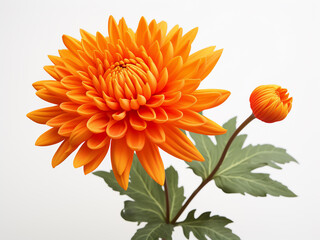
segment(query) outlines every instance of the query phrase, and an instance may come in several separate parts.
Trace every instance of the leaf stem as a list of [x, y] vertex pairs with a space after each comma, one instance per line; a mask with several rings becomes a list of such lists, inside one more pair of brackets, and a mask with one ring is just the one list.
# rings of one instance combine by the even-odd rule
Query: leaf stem
[[171, 224], [175, 224], [183, 212], [193, 199], [204, 186], [213, 179], [214, 176], [217, 172], [222, 164], [224, 160], [228, 150], [232, 143], [235, 138], [245, 126], [249, 124], [255, 117], [252, 113], [235, 131], [232, 135], [228, 141], [220, 158], [217, 164], [213, 170], [208, 177], [201, 182], [201, 183], [190, 196], [184, 204], [176, 215], [171, 222]]
[[170, 222], [170, 209], [169, 194], [167, 183], [167, 179], [166, 178], [164, 185], [165, 194], [166, 204], [166, 223], [169, 224]]

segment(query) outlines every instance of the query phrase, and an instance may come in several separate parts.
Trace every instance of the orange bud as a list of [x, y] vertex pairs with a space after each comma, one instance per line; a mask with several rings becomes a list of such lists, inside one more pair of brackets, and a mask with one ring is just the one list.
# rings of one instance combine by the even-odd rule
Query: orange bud
[[256, 88], [252, 93], [250, 97], [250, 105], [252, 110], [255, 117], [265, 122], [270, 123], [283, 120], [287, 115], [290, 111], [292, 106], [292, 97], [289, 98], [289, 93], [287, 93], [287, 89], [282, 88], [277, 85], [263, 85]]

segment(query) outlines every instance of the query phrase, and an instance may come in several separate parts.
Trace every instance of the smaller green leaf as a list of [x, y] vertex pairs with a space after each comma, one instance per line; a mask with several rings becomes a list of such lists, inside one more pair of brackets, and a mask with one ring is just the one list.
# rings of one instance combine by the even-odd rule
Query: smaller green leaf
[[210, 216], [210, 212], [206, 212], [202, 214], [196, 219], [194, 215], [196, 210], [192, 210], [187, 216], [185, 220], [179, 224], [183, 229], [183, 233], [188, 240], [190, 236], [191, 231], [195, 237], [199, 240], [207, 240], [207, 236], [212, 240], [240, 240], [240, 238], [234, 234], [233, 234], [231, 230], [225, 227], [228, 224], [233, 222], [225, 217], [217, 216]]
[[274, 196], [296, 197], [297, 196], [284, 185], [279, 182], [272, 180], [269, 176], [269, 174], [242, 172], [244, 173], [237, 172], [239, 173], [229, 174], [224, 175], [221, 177], [216, 177], [215, 180], [216, 185], [220, 188], [226, 193], [240, 193], [242, 194], [247, 193], [254, 196], [259, 196], [263, 197], [268, 194]]
[[104, 172], [100, 171], [92, 173], [97, 176], [102, 177], [109, 187], [118, 192], [122, 195], [126, 195], [130, 197], [133, 201], [126, 201], [124, 208], [121, 213], [121, 215], [124, 219], [129, 221], [144, 222], [165, 222], [166, 207], [165, 204], [165, 196], [162, 187], [153, 180], [151, 178], [146, 172], [141, 165], [136, 155], [134, 155], [133, 163], [131, 169], [130, 176], [130, 180], [127, 191], [124, 190], [120, 187], [115, 178], [112, 171], [108, 172]]
[[170, 209], [170, 221], [176, 215], [182, 206], [183, 203], [185, 199], [184, 192], [184, 188], [182, 187], [178, 187], [178, 174], [176, 170], [171, 166], [170, 167], [166, 169], [166, 176], [168, 188], [169, 195]]
[[160, 238], [168, 240], [172, 240], [173, 225], [162, 223], [148, 223], [146, 226], [140, 229], [138, 229], [134, 236], [133, 236], [131, 240], [157, 240]]
[[208, 136], [200, 134], [198, 134], [190, 132], [190, 135], [195, 142], [196, 147], [205, 159], [205, 161], [204, 162], [194, 161], [190, 162], [186, 162], [195, 174], [205, 179], [208, 177], [217, 163], [218, 158], [217, 154], [219, 153], [216, 147]]
[[123, 195], [125, 194], [125, 190], [122, 188], [120, 186], [116, 180], [112, 171], [108, 172], [104, 171], [97, 171], [92, 174], [95, 175], [99, 177], [103, 178], [103, 179], [107, 184], [107, 185], [115, 191], [119, 192], [122, 196]]
[[[104, 179], [108, 186], [122, 195], [126, 195], [132, 199], [124, 202], [124, 207], [120, 215], [127, 221], [155, 223], [166, 223], [166, 213], [165, 192], [162, 186], [156, 183], [146, 172], [141, 165], [136, 155], [135, 154], [130, 174], [130, 179], [127, 191], [124, 190], [120, 187], [115, 178], [112, 171], [109, 172], [99, 171], [92, 173]], [[183, 187], [178, 187], [178, 172], [171, 166], [165, 170], [170, 202], [170, 218], [173, 218], [179, 211], [185, 199]]]

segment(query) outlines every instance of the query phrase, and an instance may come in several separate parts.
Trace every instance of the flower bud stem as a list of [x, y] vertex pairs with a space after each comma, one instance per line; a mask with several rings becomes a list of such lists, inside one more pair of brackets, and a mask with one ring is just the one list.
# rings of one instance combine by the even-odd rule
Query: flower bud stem
[[236, 130], [232, 135], [228, 141], [220, 158], [219, 161], [213, 170], [207, 178], [202, 181], [202, 182], [198, 187], [190, 196], [173, 219], [170, 224], [175, 224], [177, 220], [181, 215], [183, 212], [193, 199], [204, 186], [213, 179], [214, 176], [217, 172], [222, 164], [224, 160], [228, 150], [232, 143], [235, 138], [245, 126], [249, 124], [255, 117], [252, 113]]

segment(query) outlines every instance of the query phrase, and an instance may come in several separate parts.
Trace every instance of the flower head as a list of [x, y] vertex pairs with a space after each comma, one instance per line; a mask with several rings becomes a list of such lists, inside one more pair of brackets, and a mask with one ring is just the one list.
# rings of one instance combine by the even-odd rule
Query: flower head
[[250, 102], [251, 108], [255, 117], [265, 122], [270, 123], [283, 120], [287, 116], [291, 109], [292, 105], [292, 97], [289, 98], [289, 93], [287, 93], [287, 89], [282, 88], [277, 85], [263, 85], [256, 88], [252, 93], [250, 97]]
[[196, 36], [197, 27], [184, 35], [178, 25], [168, 32], [166, 22], [158, 23], [154, 20], [147, 24], [145, 18], [141, 18], [136, 32], [129, 28], [123, 18], [117, 24], [112, 15], [109, 19], [107, 38], [98, 32], [95, 36], [81, 29], [81, 42], [67, 35], [63, 35], [63, 41], [67, 49], [59, 50], [59, 56], [48, 56], [54, 65], [43, 67], [55, 80], [36, 81], [33, 85], [37, 92], [37, 96], [55, 105], [31, 112], [27, 116], [33, 121], [50, 126], [49, 130], [41, 135], [35, 143], [40, 146], [50, 145], [62, 142], [52, 159], [52, 166], [56, 167], [80, 146], [74, 160], [74, 167], [83, 167], [85, 175], [92, 172], [103, 160], [110, 146], [112, 167], [118, 183], [125, 189], [128, 185], [129, 173], [135, 151], [143, 167], [156, 182], [163, 184], [165, 179], [164, 166], [159, 153], [159, 147], [170, 154], [186, 161], [205, 160], [188, 138], [178, 129], [183, 129], [201, 134], [216, 135], [223, 134], [227, 131], [214, 122], [197, 112], [217, 106], [227, 99], [230, 93], [225, 90], [214, 89], [196, 90], [201, 82], [213, 70], [223, 50], [214, 51], [215, 47], [209, 47], [190, 55], [191, 44]]

